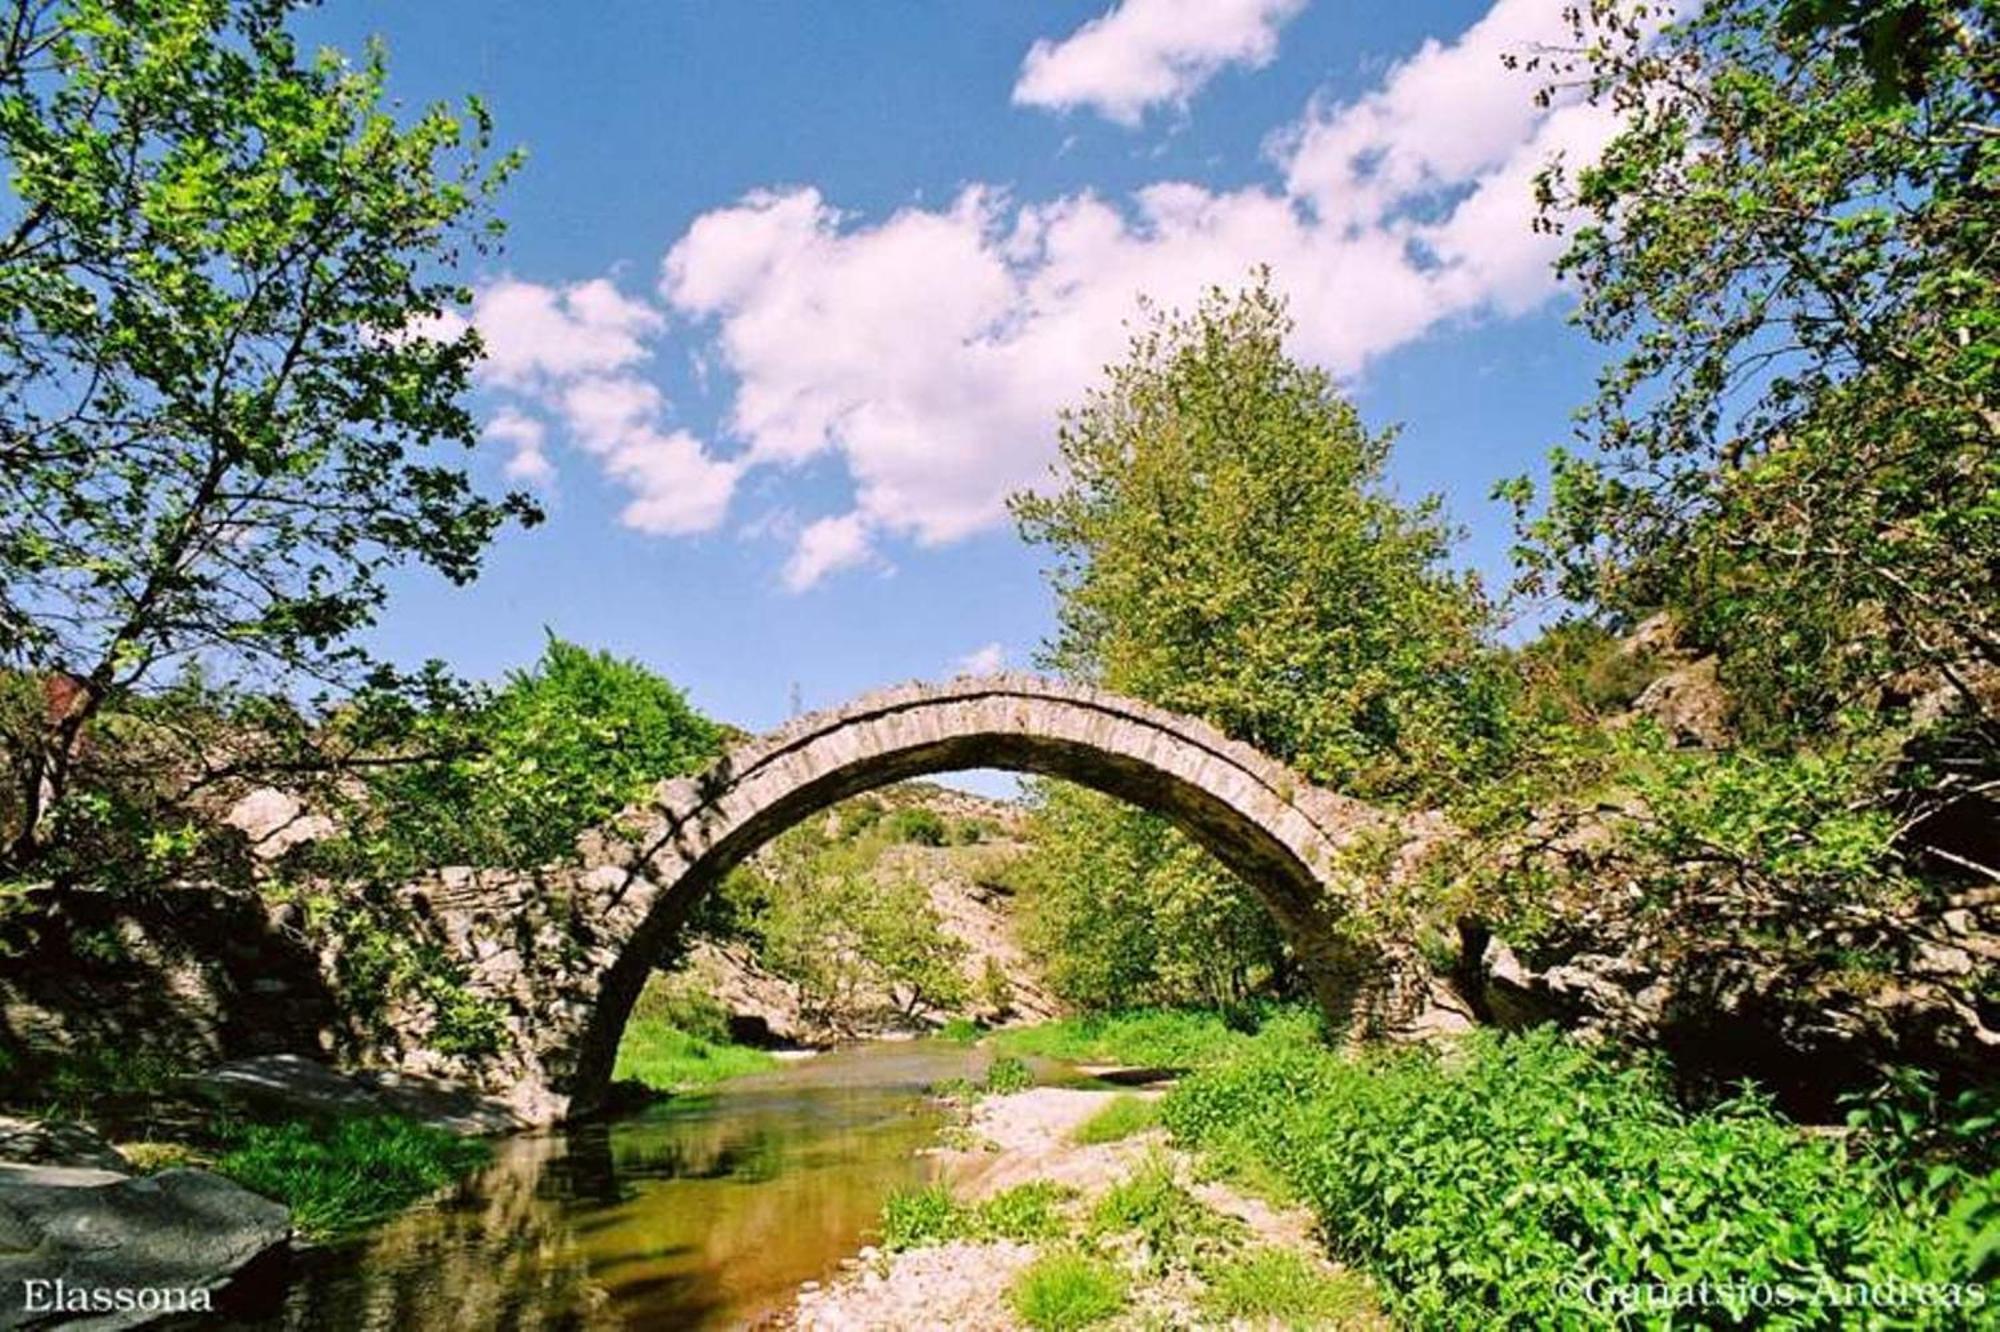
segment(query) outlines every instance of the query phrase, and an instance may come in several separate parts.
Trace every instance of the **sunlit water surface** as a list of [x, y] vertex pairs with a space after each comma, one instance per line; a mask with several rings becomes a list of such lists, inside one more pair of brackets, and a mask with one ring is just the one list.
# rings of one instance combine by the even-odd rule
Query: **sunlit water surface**
[[709, 1096], [673, 1098], [616, 1121], [499, 1142], [494, 1163], [437, 1202], [420, 1206], [350, 1244], [293, 1255], [283, 1270], [261, 1276], [242, 1296], [251, 1306], [223, 1325], [236, 1328], [402, 1332], [486, 1329], [720, 1328], [744, 1325], [785, 1306], [801, 1281], [828, 1278], [866, 1239], [890, 1191], [930, 1179], [931, 1163], [917, 1151], [934, 1140], [941, 1114], [921, 1093], [933, 1081], [983, 1071], [986, 1054], [941, 1041], [875, 1044], [834, 1052], [729, 1084]]

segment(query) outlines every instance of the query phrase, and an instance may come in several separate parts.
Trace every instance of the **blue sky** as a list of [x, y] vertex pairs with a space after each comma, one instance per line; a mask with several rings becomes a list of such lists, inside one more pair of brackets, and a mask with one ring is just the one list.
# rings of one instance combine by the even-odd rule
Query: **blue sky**
[[494, 352], [478, 400], [490, 433], [474, 464], [489, 481], [537, 488], [551, 520], [503, 539], [469, 590], [414, 575], [401, 582], [378, 644], [403, 661], [435, 656], [480, 677], [531, 661], [545, 627], [641, 659], [683, 685], [706, 712], [757, 730], [784, 719], [794, 687], [809, 709], [888, 682], [953, 674], [965, 661], [1026, 667], [1052, 620], [1035, 553], [1018, 543], [998, 506], [1007, 490], [1045, 475], [1056, 411], [1120, 353], [1119, 323], [1142, 290], [1171, 305], [1264, 261], [1293, 300], [1299, 353], [1333, 368], [1373, 424], [1402, 424], [1393, 480], [1405, 494], [1439, 490], [1472, 534], [1463, 557], [1497, 581], [1506, 578], [1507, 515], [1485, 498], [1495, 479], [1535, 466], [1589, 392], [1598, 353], [1564, 322], [1547, 240], [1528, 233], [1530, 170], [1555, 146], [1587, 152], [1605, 128], [1591, 107], [1538, 110], [1499, 56], [1556, 34], [1554, 0], [1384, 5], [1357, 0], [1145, 0], [705, 4], [330, 0], [307, 18], [306, 39], [352, 49], [372, 34], [388, 44], [392, 92], [410, 104], [478, 91], [528, 161], [500, 204], [511, 229], [503, 256], [470, 275], [480, 299], [470, 311]]

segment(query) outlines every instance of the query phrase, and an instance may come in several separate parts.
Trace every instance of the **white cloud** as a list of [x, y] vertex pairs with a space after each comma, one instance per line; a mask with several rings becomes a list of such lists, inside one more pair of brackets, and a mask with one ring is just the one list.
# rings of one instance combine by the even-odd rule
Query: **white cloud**
[[1037, 40], [1026, 57], [1012, 95], [1014, 103], [1063, 110], [1087, 105], [1120, 125], [1138, 126], [1148, 108], [1161, 104], [1184, 106], [1200, 88], [1229, 64], [1255, 68], [1268, 64], [1276, 55], [1280, 28], [1304, 7], [1305, 0], [1122, 0], [1114, 9], [1088, 22], [1060, 41]]
[[[1273, 139], [1269, 183], [1228, 190], [1168, 179], [1115, 199], [1088, 192], [1029, 202], [976, 183], [940, 207], [910, 207], [873, 222], [844, 215], [813, 187], [757, 191], [697, 218], [665, 256], [659, 290], [670, 310], [695, 326], [687, 354], [731, 394], [722, 429], [737, 452], [725, 459], [670, 421], [670, 405], [642, 371], [667, 322], [659, 306], [623, 294], [607, 279], [554, 288], [510, 279], [483, 290], [472, 313], [491, 349], [487, 383], [531, 405], [632, 494], [621, 521], [644, 532], [701, 532], [721, 524], [743, 476], [837, 458], [854, 490], [851, 508], [799, 526], [784, 507], [757, 530], [792, 545], [782, 580], [799, 591], [838, 571], [880, 564], [885, 539], [944, 544], [1005, 521], [1004, 496], [1049, 480], [1058, 410], [1077, 401], [1123, 351], [1139, 297], [1185, 310], [1210, 286], [1237, 287], [1261, 263], [1292, 302], [1295, 352], [1349, 379], [1375, 358], [1452, 322], [1532, 311], [1555, 291], [1549, 264], [1560, 241], [1532, 230], [1532, 175], [1551, 150], [1591, 156], [1612, 128], [1607, 113], [1572, 100], [1537, 108], [1533, 80], [1503, 68], [1501, 55], [1562, 37], [1559, 8], [1543, 0], [1496, 0], [1486, 16], [1451, 42], [1430, 41], [1350, 102], [1316, 101]], [[1295, 4], [1180, 6], [1130, 1], [1041, 56], [1120, 49], [1112, 37], [1164, 52], [1172, 15], [1263, 16], [1270, 40]], [[496, 417], [491, 433], [514, 446], [524, 476], [549, 463], [542, 442]]]
[[480, 367], [481, 378], [508, 388], [527, 388], [543, 380], [588, 373], [602, 373], [633, 365], [649, 354], [642, 339], [661, 330], [664, 318], [653, 306], [624, 297], [608, 279], [599, 278], [559, 288], [507, 278], [481, 289], [474, 302], [473, 319], [485, 344], [486, 356]]
[[511, 451], [504, 470], [508, 477], [536, 484], [546, 484], [554, 479], [554, 469], [545, 452], [546, 429], [542, 422], [512, 407], [502, 409], [485, 427], [483, 435], [509, 447]]
[[782, 573], [786, 586], [793, 591], [804, 591], [829, 573], [869, 563], [872, 557], [870, 538], [863, 517], [856, 512], [844, 516], [823, 518], [805, 526]]
[[[619, 514], [624, 526], [652, 534], [692, 534], [711, 530], [722, 523], [743, 465], [714, 457], [693, 434], [663, 427], [667, 404], [660, 391], [633, 371], [651, 353], [647, 340], [665, 328], [665, 315], [651, 304], [623, 295], [610, 280], [600, 278], [559, 288], [513, 279], [497, 282], [478, 292], [471, 315], [488, 349], [479, 374], [489, 385], [560, 419], [571, 441], [632, 495]], [[507, 474], [539, 482], [552, 477], [544, 424], [510, 402], [495, 415], [484, 433], [514, 447]]]
[[989, 643], [958, 659], [955, 664], [957, 672], [964, 675], [983, 676], [1000, 673], [1004, 669], [1006, 653], [1002, 645], [997, 642]]
[[1208, 285], [1240, 286], [1254, 266], [1268, 263], [1297, 320], [1294, 350], [1342, 376], [1450, 321], [1530, 311], [1552, 295], [1556, 239], [1532, 230], [1532, 174], [1552, 149], [1592, 155], [1611, 128], [1607, 114], [1576, 102], [1536, 108], [1532, 80], [1504, 69], [1501, 55], [1559, 35], [1559, 16], [1542, 0], [1503, 0], [1453, 43], [1429, 42], [1355, 102], [1314, 105], [1277, 140], [1277, 182], [1225, 192], [1186, 182], [1161, 181], [1117, 202], [1088, 193], [1023, 204], [977, 184], [940, 209], [909, 208], [870, 225], [840, 215], [814, 188], [758, 192], [699, 218], [666, 257], [661, 288], [672, 307], [713, 327], [713, 358], [736, 379], [727, 428], [746, 444], [745, 465], [790, 465], [825, 453], [839, 455], [856, 489], [852, 512], [805, 528], [785, 578], [795, 588], [866, 561], [884, 536], [945, 543], [1004, 520], [1004, 495], [1048, 478], [1058, 409], [1077, 400], [1122, 349], [1139, 296], [1186, 309]]

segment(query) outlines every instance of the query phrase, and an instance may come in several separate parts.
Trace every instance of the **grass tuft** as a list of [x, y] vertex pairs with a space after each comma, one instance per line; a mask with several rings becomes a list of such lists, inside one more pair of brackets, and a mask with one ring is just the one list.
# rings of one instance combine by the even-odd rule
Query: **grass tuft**
[[1095, 1145], [1123, 1140], [1154, 1127], [1159, 1123], [1158, 1107], [1153, 1101], [1129, 1093], [1119, 1095], [1074, 1129], [1071, 1135], [1072, 1141], [1079, 1145]]
[[775, 1067], [778, 1061], [766, 1052], [751, 1047], [719, 1042], [687, 1032], [659, 1018], [634, 1017], [628, 1024], [619, 1048], [613, 1078], [637, 1081], [657, 1091], [680, 1092], [711, 1086], [726, 1080]]
[[1326, 1272], [1295, 1251], [1259, 1247], [1213, 1265], [1205, 1274], [1208, 1286], [1205, 1302], [1208, 1311], [1226, 1320], [1244, 1320], [1260, 1326], [1274, 1324], [1288, 1328], [1320, 1328], [1376, 1319], [1374, 1295], [1367, 1279], [1351, 1272]]
[[1126, 1306], [1127, 1284], [1125, 1277], [1109, 1263], [1064, 1249], [1039, 1258], [1019, 1273], [1008, 1290], [1008, 1303], [1021, 1321], [1040, 1332], [1059, 1332], [1086, 1327], [1117, 1315]]
[[398, 1116], [371, 1116], [326, 1123], [295, 1121], [270, 1125], [251, 1125], [231, 1130], [232, 1146], [215, 1164], [220, 1173], [291, 1208], [295, 1227], [308, 1238], [324, 1238], [349, 1232], [385, 1218], [486, 1162], [490, 1156], [489, 1144]]

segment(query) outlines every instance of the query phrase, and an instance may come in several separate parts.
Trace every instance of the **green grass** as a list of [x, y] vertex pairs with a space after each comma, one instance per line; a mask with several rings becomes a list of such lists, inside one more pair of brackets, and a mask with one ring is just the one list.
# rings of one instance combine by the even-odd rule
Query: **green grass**
[[1090, 1214], [1087, 1233], [1093, 1241], [1116, 1235], [1132, 1235], [1143, 1241], [1150, 1269], [1158, 1275], [1175, 1266], [1190, 1266], [1225, 1246], [1242, 1232], [1241, 1224], [1210, 1209], [1178, 1181], [1170, 1159], [1156, 1152], [1098, 1199]]
[[976, 1043], [982, 1034], [982, 1028], [971, 1019], [961, 1016], [953, 1016], [946, 1021], [939, 1032], [941, 1038], [962, 1045], [970, 1045]]
[[1070, 1140], [1079, 1145], [1093, 1145], [1119, 1141], [1154, 1127], [1159, 1123], [1158, 1106], [1152, 1101], [1128, 1093], [1115, 1096], [1103, 1107], [1073, 1130]]
[[1266, 1247], [1252, 1249], [1214, 1264], [1204, 1274], [1208, 1288], [1204, 1301], [1206, 1310], [1224, 1320], [1243, 1320], [1259, 1326], [1318, 1329], [1376, 1318], [1376, 1305], [1368, 1280], [1351, 1272], [1326, 1272], [1297, 1252]]
[[676, 1092], [704, 1088], [732, 1078], [776, 1067], [777, 1062], [770, 1054], [752, 1047], [723, 1043], [686, 1032], [658, 1018], [636, 1017], [629, 1021], [619, 1048], [613, 1077], [622, 1080], [635, 1080], [657, 1091]]
[[292, 1211], [294, 1227], [311, 1239], [344, 1234], [383, 1219], [459, 1178], [490, 1159], [489, 1144], [396, 1116], [372, 1116], [325, 1123], [297, 1121], [231, 1129], [229, 1150], [216, 1162], [216, 1170], [246, 1187], [285, 1204]]
[[959, 1201], [943, 1183], [892, 1194], [885, 1204], [880, 1230], [882, 1247], [893, 1252], [956, 1240], [1037, 1242], [1061, 1237], [1068, 1224], [1062, 1208], [1075, 1196], [1075, 1190], [1039, 1179], [1020, 1185], [974, 1205]]
[[1038, 1258], [1015, 1277], [1008, 1290], [1008, 1303], [1021, 1321], [1040, 1332], [1062, 1332], [1086, 1327], [1119, 1314], [1127, 1300], [1127, 1280], [1115, 1267], [1099, 1259], [1064, 1250]]
[[[1107, 1063], [1149, 1067], [1198, 1068], [1216, 1064], [1247, 1048], [1253, 1037], [1212, 1009], [1153, 1009], [1087, 1015], [993, 1033], [990, 1040], [1001, 1054], [1042, 1057], [1075, 1063]], [[1270, 1008], [1253, 1015], [1260, 1033], [1283, 1032], [1295, 1039], [1308, 1039], [1317, 1028], [1317, 1017], [1301, 1008]]]

